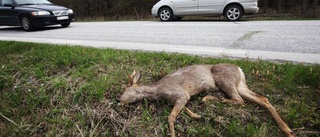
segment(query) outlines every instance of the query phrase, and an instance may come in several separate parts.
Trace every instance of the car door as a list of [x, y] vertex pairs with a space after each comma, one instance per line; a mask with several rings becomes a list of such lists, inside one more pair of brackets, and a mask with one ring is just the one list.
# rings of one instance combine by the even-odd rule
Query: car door
[[0, 0], [0, 25], [4, 25], [4, 8], [2, 2], [4, 0]]
[[218, 14], [222, 14], [219, 12], [221, 12], [224, 5], [226, 1], [227, 0], [199, 0], [199, 7], [198, 5], [199, 10], [199, 14], [203, 15], [207, 15], [209, 14], [213, 15]]
[[[0, 24], [3, 25], [19, 25], [19, 21], [17, 15], [16, 9], [13, 7], [12, 7], [13, 4], [11, 0], [0, 0], [1, 1], [0, 4], [1, 4], [0, 7]], [[11, 6], [9, 6], [10, 4]]]
[[179, 15], [177, 16], [186, 15], [197, 15], [198, 13], [198, 0], [173, 0], [174, 4], [173, 2], [174, 8], [174, 15]]

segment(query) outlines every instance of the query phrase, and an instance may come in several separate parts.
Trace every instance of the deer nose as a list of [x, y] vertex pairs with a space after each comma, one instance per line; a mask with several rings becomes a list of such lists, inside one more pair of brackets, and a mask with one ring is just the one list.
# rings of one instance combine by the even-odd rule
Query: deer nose
[[124, 106], [125, 104], [126, 103], [120, 102], [120, 106]]
[[126, 103], [124, 102], [126, 101], [120, 100], [121, 101], [117, 104], [120, 106], [125, 106]]

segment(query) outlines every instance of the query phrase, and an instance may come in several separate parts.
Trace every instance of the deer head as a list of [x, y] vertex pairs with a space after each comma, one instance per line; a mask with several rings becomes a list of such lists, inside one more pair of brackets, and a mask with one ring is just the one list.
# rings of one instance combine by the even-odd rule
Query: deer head
[[128, 75], [129, 82], [128, 86], [125, 90], [125, 91], [120, 98], [120, 100], [121, 104], [130, 103], [137, 101], [142, 99], [142, 90], [139, 90], [139, 88], [138, 83], [141, 76], [139, 72], [136, 72], [135, 69], [131, 75]]

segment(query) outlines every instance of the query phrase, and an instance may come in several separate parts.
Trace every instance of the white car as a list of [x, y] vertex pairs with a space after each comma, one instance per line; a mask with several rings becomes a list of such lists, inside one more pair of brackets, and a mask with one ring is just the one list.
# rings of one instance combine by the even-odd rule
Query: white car
[[151, 11], [153, 16], [158, 17], [163, 21], [180, 20], [184, 16], [219, 16], [223, 15], [227, 20], [234, 21], [240, 20], [243, 15], [255, 14], [259, 11], [258, 4], [258, 0], [161, 0], [154, 5]]

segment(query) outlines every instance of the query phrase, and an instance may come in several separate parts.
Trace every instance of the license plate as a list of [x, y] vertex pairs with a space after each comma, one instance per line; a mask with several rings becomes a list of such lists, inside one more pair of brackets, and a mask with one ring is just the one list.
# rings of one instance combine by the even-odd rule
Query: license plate
[[69, 16], [61, 16], [57, 17], [57, 20], [64, 20], [69, 19]]

